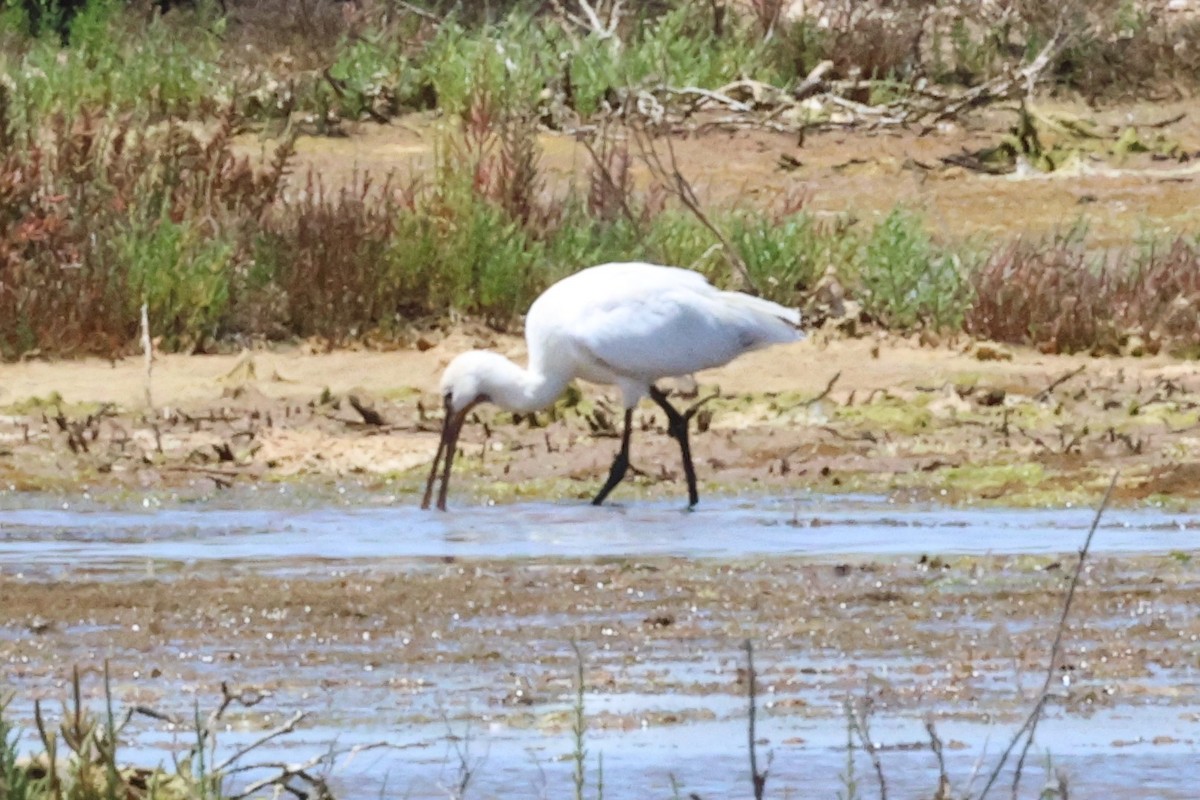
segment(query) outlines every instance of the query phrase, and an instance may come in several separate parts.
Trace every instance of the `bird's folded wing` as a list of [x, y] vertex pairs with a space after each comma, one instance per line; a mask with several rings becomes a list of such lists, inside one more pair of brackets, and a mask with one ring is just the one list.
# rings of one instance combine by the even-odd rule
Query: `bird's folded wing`
[[592, 304], [585, 316], [572, 325], [577, 343], [618, 373], [651, 381], [661, 377], [683, 375], [727, 363], [742, 353], [774, 343], [792, 341], [799, 337], [789, 319], [771, 313], [771, 309], [790, 314], [794, 313], [770, 303], [734, 293], [713, 290], [700, 292], [683, 289], [643, 293], [620, 298], [619, 302]]

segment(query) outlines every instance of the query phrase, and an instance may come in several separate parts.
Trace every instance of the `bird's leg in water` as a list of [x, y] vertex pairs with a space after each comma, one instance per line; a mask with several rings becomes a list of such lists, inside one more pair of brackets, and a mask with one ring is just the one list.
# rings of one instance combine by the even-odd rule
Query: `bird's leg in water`
[[623, 436], [620, 449], [612, 464], [609, 476], [605, 484], [593, 500], [593, 505], [600, 506], [608, 495], [623, 478], [629, 466], [629, 451], [632, 423], [633, 408], [626, 410]]
[[668, 422], [667, 432], [679, 442], [682, 458], [684, 471], [688, 488], [689, 508], [694, 507], [698, 502], [698, 496], [695, 472], [692, 460], [688, 438], [688, 425], [691, 417], [700, 406], [700, 403], [690, 409], [687, 414], [682, 414], [669, 403], [665, 394], [656, 387], [651, 386], [649, 392], [650, 396], [663, 410], [667, 414]]

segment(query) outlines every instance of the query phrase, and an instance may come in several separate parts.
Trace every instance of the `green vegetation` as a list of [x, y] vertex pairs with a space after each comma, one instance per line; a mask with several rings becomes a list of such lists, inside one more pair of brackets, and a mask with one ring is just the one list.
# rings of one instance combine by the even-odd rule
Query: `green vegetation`
[[[365, 6], [352, 11], [322, 7], [284, 25], [281, 14], [238, 3], [147, 13], [114, 0], [91, 0], [71, 17], [52, 4], [6, 0], [0, 18], [0, 359], [42, 354], [119, 354], [134, 346], [142, 304], [164, 349], [202, 350], [237, 341], [319, 335], [336, 342], [382, 335], [455, 311], [506, 328], [547, 284], [581, 265], [616, 259], [646, 259], [696, 268], [719, 284], [741, 284], [735, 261], [763, 295], [802, 307], [824, 274], [835, 275], [866, 322], [898, 330], [947, 329], [1060, 350], [1200, 351], [1200, 323], [1180, 305], [1200, 295], [1197, 246], [1185, 239], [1093, 267], [1079, 242], [1013, 248], [938, 241], [915, 210], [899, 208], [876, 225], [829, 225], [800, 206], [771, 210], [739, 203], [698, 213], [680, 199], [680, 177], [651, 168], [651, 186], [638, 185], [631, 175], [658, 140], [663, 108], [685, 109], [697, 96], [745, 78], [786, 91], [827, 60], [834, 80], [869, 79], [873, 98], [903, 99], [919, 77], [946, 87], [978, 85], [1037, 53], [1054, 31], [1069, 23], [1069, 45], [1049, 72], [1052, 86], [1093, 96], [1189, 77], [1197, 48], [1156, 49], [1167, 23], [1122, 1], [1109, 9], [1025, 8], [996, 21], [930, 13], [917, 3], [882, 15], [874, 3], [834, 4], [827, 23], [780, 19], [778, 4], [755, 4], [748, 14], [695, 0], [643, 5], [618, 17], [550, 13], [516, 2], [496, 17], [467, 3], [453, 13]], [[317, 174], [290, 175], [295, 135], [342, 133], [345, 121], [385, 121], [405, 112], [432, 109], [441, 116], [433, 170], [404, 184], [360, 175], [354, 185], [326, 188]], [[539, 164], [539, 131], [589, 126], [590, 172], [566, 186], [550, 185]], [[236, 135], [254, 125], [281, 134], [270, 162], [257, 166], [234, 152]], [[1060, 311], [1064, 297], [1122, 313], [1079, 316]], [[1155, 53], [1154, 65], [1113, 73], [1127, 55], [1114, 42], [1134, 54]], [[999, 153], [1009, 162], [1024, 146]]]
[[197, 714], [198, 746], [175, 762], [174, 770], [129, 767], [119, 761], [120, 734], [133, 712], [118, 721], [105, 667], [105, 709], [100, 715], [88, 709], [83, 699], [78, 668], [74, 672], [71, 699], [64, 704], [61, 724], [54, 729], [46, 719], [39, 703], [35, 701], [36, 732], [42, 753], [31, 757], [21, 756], [20, 732], [8, 715], [13, 696], [0, 697], [0, 796], [10, 800], [109, 800], [120, 797], [136, 797], [148, 800], [182, 800], [186, 798], [219, 798], [222, 775], [206, 773], [204, 748], [207, 732]]
[[936, 248], [918, 218], [903, 209], [897, 209], [875, 227], [865, 244], [865, 256], [861, 262], [860, 279], [865, 310], [879, 321], [893, 328], [908, 329], [921, 325], [937, 329], [958, 327], [970, 302], [967, 274], [961, 254], [941, 252]]

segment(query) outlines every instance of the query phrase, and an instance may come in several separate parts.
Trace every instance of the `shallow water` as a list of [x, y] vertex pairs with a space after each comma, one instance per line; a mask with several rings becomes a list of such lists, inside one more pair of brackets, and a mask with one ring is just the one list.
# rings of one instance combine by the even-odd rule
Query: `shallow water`
[[[1017, 510], [897, 506], [880, 497], [787, 499], [715, 500], [691, 512], [662, 502], [597, 508], [584, 504], [524, 504], [456, 509], [446, 514], [426, 512], [409, 506], [276, 510], [167, 508], [144, 511], [33, 508], [0, 510], [0, 567], [55, 567], [68, 561], [76, 566], [115, 567], [154, 561], [198, 562], [231, 560], [271, 569], [292, 559], [371, 560], [460, 557], [484, 558], [678, 556], [733, 558], [774, 555], [1047, 553], [1075, 551], [1081, 545], [1094, 513], [1090, 510]], [[1200, 539], [1200, 517], [1154, 510], [1109, 510], [1093, 545], [1095, 552], [1162, 552], [1192, 548]]]
[[[240, 569], [255, 574], [328, 576], [361, 569], [402, 574], [451, 558], [529, 561], [681, 556], [709, 563], [783, 556], [836, 564], [842, 556], [1072, 553], [1081, 546], [1094, 513], [1087, 509], [1039, 511], [903, 506], [875, 497], [716, 499], [689, 513], [669, 503], [637, 503], [596, 509], [586, 505], [541, 503], [459, 508], [443, 515], [406, 506], [294, 507], [231, 508], [228, 501], [139, 511], [91, 507], [50, 508], [9, 496], [0, 516], [0, 573], [32, 580], [121, 579], [168, 573], [178, 565], [200, 572]], [[424, 665], [417, 676], [390, 650], [397, 642], [381, 636], [375, 645], [347, 640], [324, 647], [374, 647], [379, 661], [368, 681], [349, 664], [311, 665], [279, 682], [282, 664], [271, 655], [239, 665], [238, 680], [282, 683], [274, 721], [226, 730], [218, 738], [222, 752], [232, 752], [298, 706], [312, 711], [311, 721], [293, 735], [257, 753], [258, 760], [301, 760], [337, 748], [383, 740], [390, 746], [337, 760], [332, 784], [342, 800], [384, 796], [445, 797], [459, 779], [454, 737], [468, 746], [472, 797], [569, 796], [573, 793], [570, 673], [556, 679], [527, 704], [496, 705], [497, 683], [521, 684], [536, 668], [518, 663], [481, 664], [463, 661]], [[746, 702], [736, 685], [742, 657], [732, 640], [724, 652], [706, 652], [667, 642], [634, 658], [593, 650], [589, 660], [640, 690], [587, 692], [589, 780], [594, 787], [598, 755], [603, 754], [604, 796], [615, 799], [696, 795], [703, 797], [748, 796]], [[1138, 687], [1168, 687], [1169, 700], [1151, 692], [1087, 712], [1052, 702], [1026, 771], [1025, 796], [1036, 796], [1045, 779], [1046, 752], [1069, 773], [1074, 797], [1194, 798], [1200, 714], [1200, 651], [1194, 644], [1172, 668], [1147, 677]], [[829, 798], [845, 792], [847, 732], [840, 701], [873, 680], [903, 689], [933, 679], [904, 653], [818, 653], [776, 644], [760, 653], [760, 754], [772, 753], [768, 791]], [[962, 703], [930, 702], [922, 707], [878, 708], [872, 724], [892, 796], [929, 796], [938, 779], [922, 717], [935, 717], [954, 787], [962, 792], [979, 759], [987, 766], [974, 785], [976, 791], [1029, 704], [995, 699], [1019, 687], [1031, 697], [1042, 675], [1014, 673], [980, 663], [981, 676]], [[1092, 545], [1096, 554], [1193, 551], [1200, 538], [1196, 516], [1144, 509], [1108, 511]], [[131, 730], [126, 755], [146, 764], [161, 763], [190, 742], [190, 732], [139, 719]], [[542, 616], [518, 618], [542, 631], [562, 627], [562, 642], [529, 642], [530, 651], [568, 657], [573, 614], [547, 608]], [[186, 691], [225, 677], [231, 666], [196, 667], [194, 654], [178, 653], [193, 669]], [[461, 626], [475, 626], [520, 639], [524, 631], [497, 611]], [[860, 751], [855, 763], [860, 796], [876, 796], [871, 763]], [[44, 688], [14, 672], [12, 684], [22, 690], [11, 712], [28, 720], [27, 694]], [[638, 626], [642, 621], [608, 614], [604, 624]], [[26, 629], [0, 627], [0, 638], [28, 637]], [[946, 625], [980, 625], [967, 615]], [[115, 650], [108, 657], [135, 658], [137, 654]], [[158, 681], [172, 689], [169, 669]], [[1114, 613], [1115, 627], [1129, 622]]]

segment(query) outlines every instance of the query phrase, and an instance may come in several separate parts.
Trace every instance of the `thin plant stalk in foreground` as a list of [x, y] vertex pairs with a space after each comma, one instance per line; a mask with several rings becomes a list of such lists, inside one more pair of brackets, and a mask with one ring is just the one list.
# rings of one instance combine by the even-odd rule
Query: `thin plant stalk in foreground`
[[1059, 663], [1062, 645], [1072, 604], [1095, 532], [1109, 503], [1120, 473], [1115, 471], [1097, 509], [1079, 555], [1065, 599], [1050, 653], [1050, 658], [1044, 683], [1037, 699], [1027, 718], [1014, 735], [992, 771], [977, 800], [984, 800], [995, 783], [1016, 746], [1024, 739], [1024, 744], [1017, 762], [1013, 783], [1013, 797], [1017, 794], [1024, 763], [1050, 695], [1050, 691]]

